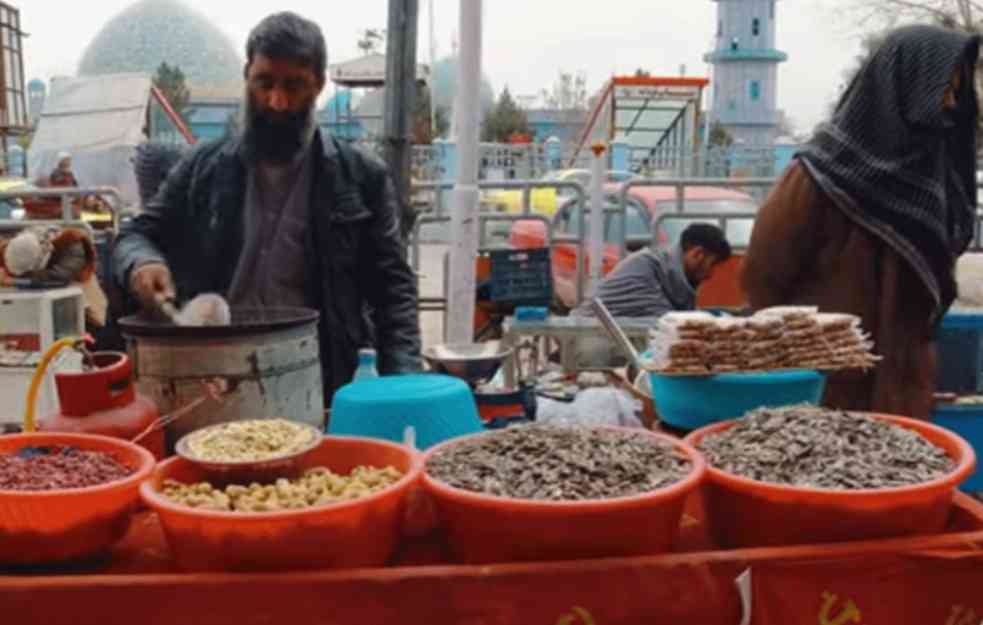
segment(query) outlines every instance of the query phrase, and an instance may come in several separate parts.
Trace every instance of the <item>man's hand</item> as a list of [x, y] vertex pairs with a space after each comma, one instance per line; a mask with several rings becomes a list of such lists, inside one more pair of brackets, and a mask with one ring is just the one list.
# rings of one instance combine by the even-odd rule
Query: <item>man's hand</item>
[[139, 301], [144, 308], [150, 310], [158, 310], [160, 299], [173, 300], [175, 296], [175, 291], [171, 274], [167, 266], [161, 263], [151, 263], [142, 266], [132, 272], [130, 279], [130, 289], [132, 293]]

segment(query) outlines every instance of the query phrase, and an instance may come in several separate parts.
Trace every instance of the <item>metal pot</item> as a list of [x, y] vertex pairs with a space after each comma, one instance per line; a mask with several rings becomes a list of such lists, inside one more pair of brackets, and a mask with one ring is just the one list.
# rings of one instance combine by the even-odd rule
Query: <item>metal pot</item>
[[223, 395], [200, 403], [192, 410], [166, 427], [167, 450], [172, 451], [177, 440], [191, 431], [217, 423], [254, 418], [284, 418], [324, 428], [324, 404], [317, 324], [320, 315], [314, 310], [302, 308], [232, 308], [232, 324], [225, 326], [176, 326], [168, 322], [141, 316], [126, 317], [119, 321], [136, 374], [138, 391], [155, 402], [162, 414], [169, 414], [202, 399], [205, 384], [219, 382], [224, 391]]

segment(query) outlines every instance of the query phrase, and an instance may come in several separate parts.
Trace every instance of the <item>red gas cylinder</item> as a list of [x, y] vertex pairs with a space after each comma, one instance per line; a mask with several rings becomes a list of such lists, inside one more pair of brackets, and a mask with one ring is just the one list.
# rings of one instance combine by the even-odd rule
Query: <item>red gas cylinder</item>
[[[54, 374], [61, 412], [45, 417], [38, 422], [38, 431], [98, 434], [129, 440], [143, 432], [159, 418], [159, 411], [155, 404], [135, 392], [132, 376], [132, 363], [126, 354], [118, 352], [96, 352], [92, 356], [93, 369], [69, 373], [61, 372]], [[149, 450], [158, 460], [164, 457], [164, 433], [162, 429], [145, 436], [138, 444]]]

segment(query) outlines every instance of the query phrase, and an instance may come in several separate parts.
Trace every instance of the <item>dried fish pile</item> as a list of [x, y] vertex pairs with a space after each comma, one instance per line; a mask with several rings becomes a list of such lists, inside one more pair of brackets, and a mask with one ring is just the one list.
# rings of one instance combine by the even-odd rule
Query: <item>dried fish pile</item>
[[783, 307], [764, 310], [748, 319], [716, 318], [706, 314], [666, 315], [650, 333], [650, 350], [653, 357], [652, 368], [663, 373], [699, 374], [805, 368], [822, 370], [869, 369], [879, 360], [871, 352], [873, 345], [862, 331], [859, 318], [851, 315], [822, 313], [810, 308]]
[[725, 472], [764, 482], [806, 487], [845, 490], [890, 488], [922, 483], [942, 477], [955, 469], [955, 463], [944, 451], [913, 431], [866, 416], [808, 406], [796, 406], [777, 409], [763, 408], [750, 413], [732, 428], [706, 437], [698, 446], [710, 465]]
[[621, 432], [583, 427], [528, 425], [501, 430], [443, 450], [428, 461], [426, 470], [432, 477], [456, 488], [508, 498], [558, 501], [607, 499], [635, 495], [665, 487], [689, 475], [691, 462], [666, 444], [647, 437]]

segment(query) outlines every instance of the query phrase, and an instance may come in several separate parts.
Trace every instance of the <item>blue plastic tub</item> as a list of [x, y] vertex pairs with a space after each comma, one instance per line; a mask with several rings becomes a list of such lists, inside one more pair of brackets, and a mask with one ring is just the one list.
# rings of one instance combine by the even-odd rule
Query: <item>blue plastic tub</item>
[[[951, 431], [963, 437], [973, 448], [979, 458], [983, 458], [983, 406], [939, 406], [932, 412], [932, 419], [935, 424]], [[976, 471], [960, 487], [961, 491], [974, 493], [983, 492], [983, 471], [978, 464]]]
[[438, 374], [414, 374], [398, 376], [389, 376], [353, 382], [339, 389], [333, 397], [328, 428], [328, 434], [343, 436], [359, 436], [402, 442], [405, 428], [412, 425], [415, 429], [416, 443], [419, 449], [426, 449], [445, 440], [483, 431], [473, 393], [468, 385], [458, 378]]
[[939, 364], [937, 383], [937, 391], [962, 395], [983, 392], [983, 314], [971, 312], [959, 311], [946, 314], [937, 335]]
[[744, 416], [749, 411], [762, 407], [777, 407], [802, 403], [819, 403], [825, 388], [826, 376], [816, 371], [799, 370], [762, 373], [729, 373], [706, 377], [680, 376], [669, 376], [651, 372], [650, 381], [655, 407], [661, 421], [676, 429], [687, 431], [698, 429], [711, 424]]

